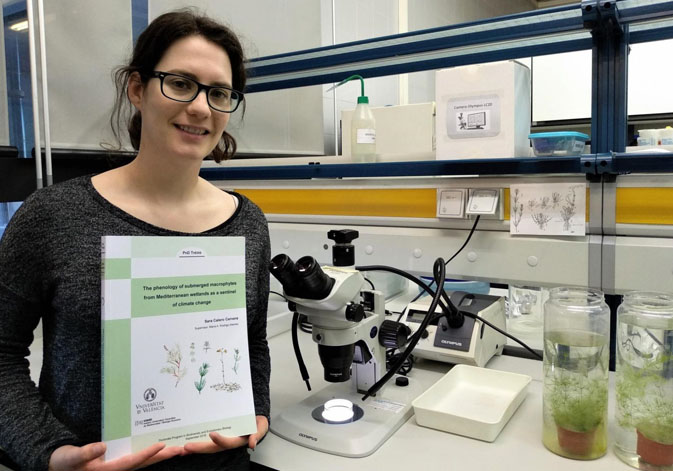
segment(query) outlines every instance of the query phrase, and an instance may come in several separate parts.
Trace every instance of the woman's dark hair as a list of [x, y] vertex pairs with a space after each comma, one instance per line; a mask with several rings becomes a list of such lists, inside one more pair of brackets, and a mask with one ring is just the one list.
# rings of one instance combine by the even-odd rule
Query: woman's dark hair
[[[176, 41], [191, 36], [200, 36], [220, 46], [227, 54], [230, 60], [232, 70], [233, 88], [239, 91], [244, 91], [246, 79], [243, 50], [237, 36], [227, 27], [210, 18], [188, 9], [184, 9], [163, 14], [150, 23], [140, 35], [134, 47], [132, 57], [128, 65], [120, 67], [114, 71], [114, 78], [117, 94], [110, 121], [113, 133], [117, 141], [121, 143], [121, 132], [123, 125], [127, 126], [131, 143], [134, 149], [139, 150], [142, 118], [140, 112], [134, 109], [127, 97], [128, 80], [137, 71], [144, 86], [168, 48]], [[210, 155], [216, 162], [231, 158], [236, 150], [236, 142], [231, 135], [224, 131], [220, 141]]]

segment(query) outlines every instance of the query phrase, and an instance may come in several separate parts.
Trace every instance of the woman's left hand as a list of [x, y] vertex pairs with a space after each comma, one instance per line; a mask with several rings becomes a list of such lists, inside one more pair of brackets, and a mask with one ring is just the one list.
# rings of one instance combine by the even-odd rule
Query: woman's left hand
[[237, 448], [245, 445], [254, 450], [258, 442], [267, 434], [269, 427], [268, 419], [264, 416], [256, 416], [257, 432], [248, 436], [234, 437], [225, 437], [216, 432], [212, 432], [208, 435], [212, 441], [208, 442], [191, 442], [184, 445], [184, 449], [187, 454], [196, 453], [214, 453], [229, 449]]

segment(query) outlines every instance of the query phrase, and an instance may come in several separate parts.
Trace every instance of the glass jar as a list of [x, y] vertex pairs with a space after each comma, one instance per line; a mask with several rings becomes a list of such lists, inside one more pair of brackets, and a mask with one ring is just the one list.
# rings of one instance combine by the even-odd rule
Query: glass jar
[[618, 309], [616, 344], [616, 394], [617, 398], [615, 452], [619, 458], [633, 467], [646, 470], [673, 470], [673, 295], [653, 292], [634, 292], [626, 295]]
[[610, 313], [601, 290], [562, 287], [552, 289], [544, 308], [544, 343], [543, 444], [551, 451], [559, 455], [575, 459], [589, 460], [603, 456], [607, 450], [607, 421]]
[[507, 330], [512, 333], [522, 335], [534, 335], [541, 340], [542, 337], [543, 325], [543, 306], [549, 296], [549, 291], [545, 288], [533, 286], [509, 285], [508, 293], [507, 314]]

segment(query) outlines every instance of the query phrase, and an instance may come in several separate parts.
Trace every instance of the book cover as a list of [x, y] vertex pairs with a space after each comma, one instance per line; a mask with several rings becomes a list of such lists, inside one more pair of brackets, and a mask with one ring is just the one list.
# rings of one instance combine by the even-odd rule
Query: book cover
[[106, 461], [143, 449], [157, 441], [172, 445], [182, 445], [189, 441], [209, 441], [208, 432], [215, 431], [226, 436], [241, 436], [257, 432], [248, 354], [245, 277], [245, 239], [241, 237], [151, 237], [104, 236], [102, 242], [102, 438], [107, 443]]

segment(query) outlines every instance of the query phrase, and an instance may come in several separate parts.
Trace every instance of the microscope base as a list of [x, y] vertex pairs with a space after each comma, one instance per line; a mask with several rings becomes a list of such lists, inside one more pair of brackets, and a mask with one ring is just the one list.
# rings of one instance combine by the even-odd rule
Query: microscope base
[[[348, 457], [364, 457], [373, 453], [404, 423], [413, 415], [412, 401], [426, 389], [428, 385], [409, 377], [409, 385], [404, 387], [395, 386], [393, 379], [374, 396], [362, 401], [363, 394], [353, 393], [351, 382], [332, 384], [285, 410], [271, 419], [271, 432], [294, 443], [323, 452]], [[357, 421], [343, 424], [329, 424], [320, 422], [312, 417], [313, 410], [321, 406], [327, 401], [335, 398], [347, 399], [363, 409], [365, 415]]]

